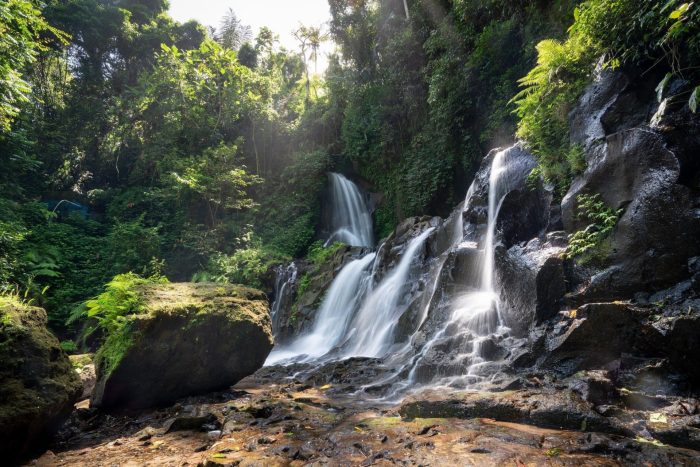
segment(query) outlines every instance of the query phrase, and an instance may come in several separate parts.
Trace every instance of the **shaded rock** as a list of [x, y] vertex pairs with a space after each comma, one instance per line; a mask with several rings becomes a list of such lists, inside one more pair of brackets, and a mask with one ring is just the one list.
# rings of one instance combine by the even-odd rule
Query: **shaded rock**
[[71, 412], [82, 391], [80, 380], [67, 357], [61, 349], [57, 338], [47, 330], [47, 313], [40, 308], [23, 305], [6, 298], [0, 298], [0, 454], [5, 462], [12, 463], [31, 453], [39, 451], [67, 418]]
[[578, 374], [570, 378], [567, 382], [569, 388], [579, 393], [583, 399], [595, 405], [605, 405], [614, 402], [618, 397], [618, 392], [613, 383], [609, 378], [605, 371], [598, 370], [596, 371], [589, 371]]
[[73, 355], [69, 356], [71, 363], [75, 369], [79, 376], [83, 389], [80, 399], [88, 399], [93, 392], [96, 382], [96, 370], [92, 359], [93, 355], [91, 354], [84, 354], [82, 355]]
[[213, 414], [204, 410], [196, 409], [191, 412], [179, 415], [166, 421], [163, 426], [165, 433], [169, 433], [179, 431], [206, 431], [212, 427], [219, 427], [221, 425], [217, 417]]
[[661, 335], [654, 327], [644, 323], [646, 312], [622, 303], [603, 303], [599, 304], [589, 304], [579, 308], [568, 326], [564, 327], [561, 333], [551, 336], [546, 343], [546, 353], [544, 357], [544, 365], [566, 375], [572, 374], [579, 370], [599, 368], [619, 358], [624, 353], [631, 353], [644, 356], [658, 356], [661, 348]]
[[691, 384], [700, 388], [700, 368], [697, 358], [700, 353], [700, 308], [692, 309], [691, 307], [692, 312], [687, 315], [673, 319], [670, 323], [664, 323], [669, 328], [665, 335], [665, 347], [669, 360], [670, 365], [677, 371], [690, 380]]
[[531, 325], [543, 322], [553, 317], [560, 310], [566, 290], [563, 255], [566, 247], [566, 238], [564, 233], [549, 233], [545, 239], [534, 238], [524, 246], [516, 245], [508, 250], [498, 249], [496, 255], [496, 266], [497, 284], [501, 299], [501, 309], [506, 323], [516, 335], [523, 335]]
[[665, 423], [661, 423], [647, 422], [646, 427], [649, 432], [657, 439], [666, 444], [697, 450], [700, 450], [700, 415], [695, 415], [690, 417], [672, 418]]
[[185, 396], [208, 392], [228, 387], [261, 367], [272, 347], [272, 340], [267, 300], [262, 292], [238, 286], [214, 284], [184, 284], [147, 285], [138, 291], [144, 303], [144, 312], [130, 317], [123, 329], [110, 335], [96, 356], [98, 381], [91, 400], [91, 405], [105, 409], [136, 408], [165, 405]]

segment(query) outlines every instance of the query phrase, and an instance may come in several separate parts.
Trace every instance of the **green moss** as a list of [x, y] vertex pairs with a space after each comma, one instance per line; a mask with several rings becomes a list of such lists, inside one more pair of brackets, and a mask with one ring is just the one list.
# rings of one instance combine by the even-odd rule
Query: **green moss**
[[100, 368], [100, 372], [103, 377], [108, 377], [116, 368], [122, 360], [131, 346], [133, 345], [134, 339], [130, 327], [126, 323], [118, 329], [114, 328], [98, 351], [95, 357], [96, 364]]

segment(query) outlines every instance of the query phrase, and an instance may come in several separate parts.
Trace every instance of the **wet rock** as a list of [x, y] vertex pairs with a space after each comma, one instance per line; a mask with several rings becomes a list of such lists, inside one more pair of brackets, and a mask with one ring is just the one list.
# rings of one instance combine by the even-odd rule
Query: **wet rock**
[[508, 250], [498, 249], [496, 255], [496, 271], [498, 288], [501, 299], [501, 309], [506, 323], [516, 335], [524, 335], [531, 325], [541, 323], [553, 317], [561, 308], [566, 290], [563, 255], [566, 247], [566, 239], [564, 233], [549, 233], [544, 239], [535, 238], [523, 246], [516, 245]]
[[700, 450], [700, 414], [694, 416], [672, 419], [662, 423], [647, 422], [646, 427], [653, 437], [666, 444], [697, 450]]
[[[680, 138], [657, 126], [653, 128], [640, 125], [650, 113], [649, 102], [654, 102], [653, 96], [630, 97], [635, 91], [628, 86], [629, 79], [622, 74], [605, 72], [586, 92], [571, 117], [571, 141], [584, 147], [588, 167], [582, 175], [576, 178], [562, 202], [562, 214], [565, 228], [570, 232], [585, 227], [585, 222], [576, 217], [578, 195], [599, 193], [604, 202], [613, 208], [623, 210], [622, 216], [598, 258], [600, 268], [580, 284], [578, 303], [628, 298], [636, 293], [654, 291], [671, 285], [688, 277], [686, 259], [700, 253], [700, 245], [696, 240], [700, 234], [700, 213], [697, 209], [697, 197], [684, 179], [697, 179], [697, 158], [688, 156], [700, 150], [700, 142], [697, 137]], [[684, 115], [674, 124], [689, 131], [700, 126], [697, 116]], [[626, 115], [624, 122], [615, 124], [616, 116]]]
[[567, 326], [562, 327], [562, 333], [550, 336], [546, 344], [546, 352], [543, 365], [569, 376], [579, 370], [599, 368], [620, 358], [623, 353], [632, 353], [643, 356], [659, 356], [661, 345], [661, 335], [656, 329], [645, 323], [646, 311], [622, 303], [587, 304], [575, 311], [575, 316]]
[[619, 395], [615, 386], [608, 376], [607, 372], [600, 370], [583, 372], [573, 376], [567, 382], [569, 388], [579, 393], [584, 400], [595, 405], [605, 405], [616, 401]]
[[543, 427], [562, 428], [618, 433], [624, 430], [595, 412], [592, 405], [582, 399], [578, 393], [569, 390], [557, 391], [518, 391], [495, 393], [471, 393], [453, 394], [450, 399], [414, 400], [403, 403], [399, 411], [402, 417], [410, 420], [416, 418], [456, 418], [467, 419], [484, 417], [500, 421], [532, 424]]
[[139, 291], [144, 301], [144, 313], [130, 317], [123, 330], [111, 334], [96, 356], [98, 382], [91, 400], [92, 405], [105, 409], [132, 408], [136, 409], [169, 404], [181, 397], [223, 389], [230, 386], [261, 367], [272, 346], [272, 340], [267, 300], [262, 292], [238, 286], [211, 284], [165, 284], [145, 287]]
[[697, 356], [700, 355], [700, 313], [699, 300], [692, 301], [696, 308], [689, 304], [686, 310], [687, 314], [683, 316], [672, 318], [664, 323], [661, 323], [658, 327], [665, 326], [665, 347], [671, 366], [685, 377], [696, 387], [700, 387], [700, 365], [698, 365]]
[[39, 451], [67, 418], [71, 412], [82, 391], [82, 385], [68, 358], [61, 349], [58, 340], [47, 328], [47, 315], [43, 309], [20, 304], [5, 298], [0, 298], [0, 454], [4, 462], [12, 464], [33, 451]]

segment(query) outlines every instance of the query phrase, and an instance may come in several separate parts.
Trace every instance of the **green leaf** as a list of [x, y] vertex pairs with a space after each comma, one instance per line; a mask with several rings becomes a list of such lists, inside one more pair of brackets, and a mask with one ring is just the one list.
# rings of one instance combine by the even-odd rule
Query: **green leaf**
[[689, 105], [690, 109], [693, 113], [697, 113], [698, 103], [700, 99], [700, 86], [697, 86], [692, 93], [689, 100]]

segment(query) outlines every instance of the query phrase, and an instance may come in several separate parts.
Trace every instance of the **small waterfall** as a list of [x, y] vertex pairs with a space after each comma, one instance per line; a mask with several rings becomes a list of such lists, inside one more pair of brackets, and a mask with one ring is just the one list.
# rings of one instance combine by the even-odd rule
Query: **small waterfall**
[[368, 270], [376, 257], [376, 253], [370, 253], [361, 258], [348, 263], [341, 271], [332, 283], [318, 312], [313, 327], [309, 333], [300, 337], [294, 342], [288, 346], [275, 348], [267, 359], [266, 366], [291, 360], [298, 361], [308, 361], [325, 355], [340, 343], [346, 334], [349, 321], [358, 307], [370, 284], [371, 276]]
[[332, 212], [331, 221], [331, 234], [326, 243], [327, 244], [338, 241], [351, 246], [370, 247], [374, 246], [372, 218], [366, 202], [357, 185], [339, 173], [329, 173]]
[[293, 261], [286, 266], [282, 265], [276, 268], [275, 293], [275, 300], [272, 305], [270, 313], [271, 319], [273, 336], [278, 334], [280, 326], [280, 311], [283, 307], [291, 305], [291, 302], [289, 294], [293, 285], [296, 281], [298, 272], [296, 264]]
[[399, 302], [408, 284], [408, 278], [413, 260], [434, 228], [429, 228], [410, 242], [397, 266], [368, 297], [353, 322], [353, 336], [344, 353], [347, 356], [382, 357], [393, 343], [393, 332], [403, 311]]

